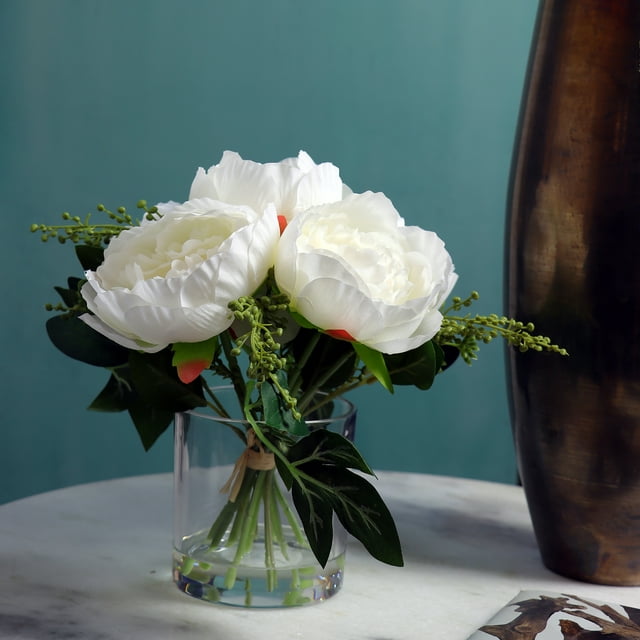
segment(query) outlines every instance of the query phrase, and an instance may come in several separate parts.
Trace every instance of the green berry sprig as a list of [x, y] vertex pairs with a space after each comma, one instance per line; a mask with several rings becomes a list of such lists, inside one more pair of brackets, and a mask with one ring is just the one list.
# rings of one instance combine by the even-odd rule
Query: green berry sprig
[[[98, 212], [106, 214], [112, 222], [108, 223], [92, 224], [90, 212], [82, 219], [78, 216], [72, 216], [68, 211], [61, 214], [63, 220], [70, 223], [59, 225], [48, 225], [35, 223], [30, 226], [30, 231], [34, 233], [41, 232], [41, 241], [45, 242], [54, 239], [63, 244], [69, 241], [75, 244], [83, 244], [96, 247], [101, 247], [107, 244], [111, 238], [118, 235], [124, 230], [138, 224], [122, 205], [114, 212], [106, 208], [102, 203], [95, 208]], [[140, 200], [136, 205], [138, 209], [144, 209], [146, 219], [155, 219], [159, 214], [156, 206], [148, 207], [146, 201]]]
[[255, 381], [258, 385], [268, 381], [274, 385], [285, 404], [290, 408], [296, 418], [301, 417], [296, 410], [297, 400], [283, 384], [278, 373], [287, 368], [288, 360], [281, 355], [281, 345], [278, 340], [283, 335], [283, 329], [277, 321], [277, 314], [285, 312], [289, 306], [289, 298], [281, 293], [274, 293], [257, 297], [245, 296], [230, 303], [229, 307], [237, 320], [248, 325], [248, 330], [235, 338], [235, 347], [231, 353], [237, 357], [244, 351], [248, 354], [249, 362], [246, 375]]
[[440, 330], [434, 339], [441, 346], [450, 346], [458, 349], [463, 360], [468, 364], [477, 359], [477, 355], [481, 344], [487, 344], [499, 337], [503, 338], [507, 343], [523, 352], [530, 350], [555, 352], [561, 355], [568, 355], [566, 349], [552, 343], [549, 337], [534, 334], [535, 328], [533, 323], [525, 323], [508, 317], [495, 314], [484, 315], [478, 314], [474, 315], [468, 314], [461, 316], [452, 314], [470, 306], [475, 301], [479, 299], [479, 294], [475, 291], [466, 299], [454, 297], [450, 307], [443, 312], [443, 320]]

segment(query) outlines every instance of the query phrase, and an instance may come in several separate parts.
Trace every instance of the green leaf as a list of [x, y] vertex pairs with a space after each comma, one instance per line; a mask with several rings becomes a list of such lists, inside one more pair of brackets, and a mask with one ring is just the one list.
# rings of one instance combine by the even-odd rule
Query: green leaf
[[107, 383], [100, 393], [93, 401], [89, 407], [92, 410], [108, 412], [117, 412], [127, 410], [134, 401], [134, 394], [130, 384], [126, 378], [128, 372], [126, 367], [120, 367], [119, 374], [112, 373]]
[[171, 352], [168, 348], [156, 353], [143, 353], [131, 351], [129, 359], [130, 372], [132, 385], [137, 395], [141, 401], [159, 411], [179, 412], [206, 405], [204, 398], [200, 378], [189, 384], [182, 383], [178, 378], [175, 369], [171, 364]]
[[270, 427], [274, 429], [286, 429], [282, 414], [280, 398], [272, 384], [268, 382], [264, 382], [259, 388], [263, 411], [263, 418], [265, 423]]
[[293, 502], [301, 521], [311, 549], [322, 568], [326, 565], [332, 545], [333, 535], [332, 510], [331, 503], [327, 498], [325, 491], [318, 491], [314, 486], [302, 488], [298, 483], [294, 483], [292, 489]]
[[454, 346], [448, 345], [436, 345], [441, 349], [443, 354], [443, 358], [441, 366], [441, 372], [447, 369], [453, 365], [461, 355], [460, 349]]
[[400, 542], [392, 516], [377, 491], [366, 479], [349, 469], [353, 469], [367, 473], [373, 473], [353, 444], [338, 434], [324, 430], [313, 432], [291, 447], [287, 453], [289, 465], [278, 463], [278, 469], [286, 467], [285, 482], [289, 481], [295, 506], [302, 521], [312, 550], [323, 567], [326, 562], [331, 544], [332, 532], [332, 515], [334, 511], [349, 533], [361, 541], [372, 556], [381, 561], [396, 566], [403, 564]]
[[74, 290], [79, 292], [81, 287], [81, 284], [85, 282], [85, 280], [77, 277], [69, 277], [67, 280], [67, 284], [69, 288], [69, 289]]
[[289, 310], [290, 315], [295, 321], [299, 325], [304, 328], [309, 329], [313, 329], [317, 330], [318, 329], [315, 325], [310, 322], [303, 316], [297, 312], [293, 311], [294, 310]]
[[71, 307], [75, 306], [78, 302], [80, 298], [79, 294], [76, 290], [68, 289], [59, 286], [55, 286], [54, 289], [59, 295], [63, 302], [66, 307]]
[[392, 381], [394, 385], [412, 385], [422, 390], [428, 390], [432, 385], [434, 380], [442, 365], [443, 357], [442, 349], [431, 340], [417, 348], [401, 354], [383, 354]]
[[276, 467], [281, 479], [287, 490], [292, 490], [294, 478], [289, 468], [277, 455], [275, 458]]
[[[303, 419], [299, 419], [295, 418], [291, 410], [285, 403], [280, 394], [277, 390], [276, 385], [269, 381], [260, 385], [259, 389], [263, 412], [263, 420], [265, 424], [274, 429], [285, 430], [294, 435], [302, 436], [307, 434], [309, 431]], [[286, 373], [281, 370], [278, 373], [279, 383], [283, 388], [287, 388]]]
[[301, 439], [289, 449], [288, 459], [295, 464], [305, 460], [310, 462], [334, 465], [358, 470], [370, 475], [375, 475], [373, 471], [353, 443], [340, 434], [323, 429], [318, 429]]
[[386, 389], [393, 394], [393, 384], [382, 353], [357, 342], [352, 344], [358, 356], [369, 370], [383, 386]]
[[[435, 366], [436, 374], [440, 373], [445, 363], [446, 357], [446, 353], [444, 349], [438, 344], [434, 341], [431, 341], [432, 346], [433, 345], [435, 357]], [[455, 355], [452, 360], [452, 362], [455, 361]]]
[[148, 451], [157, 440], [172, 423], [174, 416], [174, 412], [157, 408], [149, 405], [139, 398], [130, 405], [128, 410], [130, 417], [134, 424], [139, 436], [145, 450]]
[[188, 410], [205, 404], [200, 383], [196, 382], [187, 385], [179, 381], [171, 364], [171, 354], [168, 349], [156, 354], [130, 352], [129, 363], [114, 370], [111, 377], [104, 388], [91, 404], [90, 409], [104, 411], [128, 411], [145, 449], [149, 449], [172, 422], [175, 412]]
[[80, 288], [82, 280], [74, 277], [70, 277], [67, 282], [68, 284], [68, 288], [57, 286], [54, 287], [55, 291], [59, 294], [65, 306], [70, 307], [70, 308], [80, 304], [83, 304], [84, 302], [80, 293]]
[[72, 358], [95, 366], [108, 367], [114, 367], [126, 363], [129, 356], [129, 350], [115, 343], [90, 327], [75, 315], [58, 315], [48, 319], [46, 323], [46, 330], [53, 344], [66, 355]]
[[340, 521], [347, 531], [359, 540], [373, 557], [382, 562], [395, 566], [404, 566], [399, 536], [392, 516], [378, 492], [366, 479], [346, 469], [340, 468], [329, 469], [325, 468], [318, 471], [316, 478], [324, 482], [332, 488], [331, 495], [332, 505]]
[[102, 263], [104, 259], [104, 249], [99, 247], [84, 245], [76, 245], [75, 248], [76, 255], [81, 265], [85, 271], [90, 270], [95, 271]]
[[173, 357], [171, 365], [176, 366], [195, 360], [207, 360], [210, 364], [218, 344], [218, 337], [215, 336], [210, 339], [194, 343], [176, 343], [172, 344]]

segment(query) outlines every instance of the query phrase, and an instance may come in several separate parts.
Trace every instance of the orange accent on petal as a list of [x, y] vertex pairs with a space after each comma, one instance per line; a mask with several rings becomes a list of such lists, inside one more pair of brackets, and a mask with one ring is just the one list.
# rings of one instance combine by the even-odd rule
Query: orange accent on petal
[[341, 329], [336, 329], [334, 330], [326, 330], [325, 333], [334, 338], [347, 341], [354, 342], [355, 338], [345, 330]]
[[183, 363], [177, 366], [178, 377], [183, 383], [188, 384], [197, 379], [200, 374], [210, 364], [205, 360], [196, 360]]
[[277, 216], [280, 232], [281, 236], [282, 235], [288, 223], [287, 218], [283, 215], [279, 215]]

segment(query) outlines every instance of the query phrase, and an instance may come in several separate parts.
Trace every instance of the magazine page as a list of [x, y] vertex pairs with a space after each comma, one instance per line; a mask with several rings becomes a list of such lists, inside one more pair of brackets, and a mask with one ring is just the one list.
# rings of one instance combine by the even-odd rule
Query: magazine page
[[533, 591], [523, 591], [469, 638], [469, 640], [571, 640], [640, 640], [640, 609], [588, 599], [576, 595]]

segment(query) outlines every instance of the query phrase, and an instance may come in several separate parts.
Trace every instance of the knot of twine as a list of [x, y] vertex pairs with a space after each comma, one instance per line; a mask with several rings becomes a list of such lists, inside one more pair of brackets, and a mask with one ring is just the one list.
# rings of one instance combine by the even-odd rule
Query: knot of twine
[[253, 429], [249, 429], [246, 434], [247, 446], [236, 462], [229, 478], [220, 491], [222, 493], [229, 493], [229, 502], [235, 502], [241, 487], [245, 472], [247, 468], [260, 471], [267, 471], [275, 468], [275, 458], [273, 453], [265, 450], [264, 446], [257, 438]]

